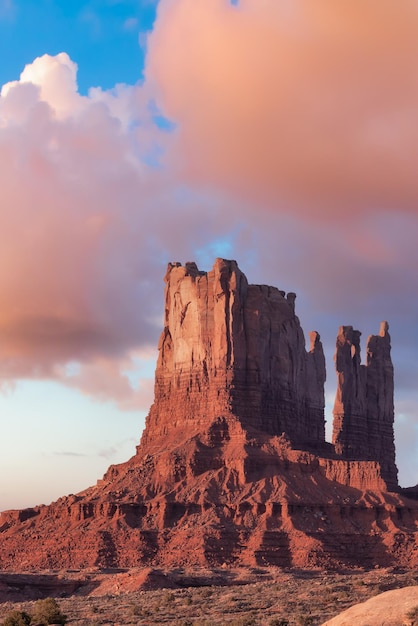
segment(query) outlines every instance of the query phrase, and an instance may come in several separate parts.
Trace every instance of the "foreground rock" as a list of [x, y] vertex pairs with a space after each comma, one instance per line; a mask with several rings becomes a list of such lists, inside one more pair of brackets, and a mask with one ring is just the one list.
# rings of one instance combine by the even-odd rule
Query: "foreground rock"
[[401, 589], [390, 590], [364, 602], [351, 607], [339, 615], [327, 621], [321, 626], [415, 626], [418, 618], [418, 586], [414, 586]]
[[244, 564], [313, 567], [415, 565], [418, 561], [417, 535], [418, 503], [398, 494], [393, 442], [393, 370], [390, 358], [390, 339], [385, 324], [379, 336], [369, 339], [367, 375], [360, 365], [358, 330], [340, 333], [337, 345], [338, 386], [334, 446], [325, 442], [324, 415], [325, 364], [319, 334], [313, 331], [308, 352], [295, 308], [295, 296], [265, 285], [249, 285], [235, 262], [218, 259], [211, 272], [200, 272], [194, 263], [169, 265], [166, 277], [165, 318], [155, 379], [155, 399], [136, 455], [126, 463], [111, 467], [96, 486], [47, 506], [3, 513], [0, 522], [0, 566], [4, 569], [31, 569], [98, 566], [113, 567]]

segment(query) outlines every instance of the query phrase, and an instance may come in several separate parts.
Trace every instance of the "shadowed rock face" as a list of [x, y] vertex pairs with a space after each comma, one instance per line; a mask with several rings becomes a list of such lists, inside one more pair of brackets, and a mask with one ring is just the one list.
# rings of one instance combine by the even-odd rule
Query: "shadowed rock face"
[[344, 458], [351, 459], [377, 460], [381, 467], [382, 475], [390, 489], [395, 490], [397, 486], [397, 469], [395, 463], [395, 452], [393, 427], [394, 419], [394, 380], [390, 340], [387, 322], [382, 322], [379, 335], [371, 335], [367, 342], [367, 358], [366, 365], [361, 365], [360, 352], [360, 332], [349, 326], [342, 326], [339, 331], [335, 357], [338, 381], [338, 386], [334, 408], [333, 441], [336, 452]]
[[164, 329], [160, 341], [155, 387], [155, 400], [149, 415], [144, 441], [150, 443], [153, 439], [185, 424], [191, 432], [197, 432], [215, 420], [233, 415], [247, 428], [253, 428], [272, 435], [286, 433], [293, 445], [313, 449], [325, 443], [324, 403], [325, 362], [319, 335], [312, 332], [310, 350], [306, 352], [304, 336], [294, 306], [295, 296], [264, 285], [249, 285], [245, 276], [235, 262], [218, 259], [211, 272], [201, 272], [193, 262], [185, 265], [170, 264], [166, 276]]
[[391, 565], [415, 568], [418, 564], [418, 503], [390, 490], [397, 489], [393, 441], [393, 375], [387, 326], [383, 326], [379, 336], [369, 338], [366, 365], [360, 365], [360, 333], [347, 326], [339, 330], [336, 360], [339, 383], [335, 410], [334, 445], [324, 443], [324, 397], [325, 363], [318, 333], [311, 333], [309, 352], [294, 307], [295, 296], [264, 285], [249, 285], [235, 262], [218, 259], [210, 272], [200, 272], [194, 263], [169, 265], [166, 277], [164, 330], [161, 336], [155, 382], [155, 397], [137, 453], [125, 463], [111, 467], [97, 485], [48, 505], [3, 513], [0, 518], [0, 569], [22, 569], [102, 567], [209, 565], [231, 564], [324, 567]]

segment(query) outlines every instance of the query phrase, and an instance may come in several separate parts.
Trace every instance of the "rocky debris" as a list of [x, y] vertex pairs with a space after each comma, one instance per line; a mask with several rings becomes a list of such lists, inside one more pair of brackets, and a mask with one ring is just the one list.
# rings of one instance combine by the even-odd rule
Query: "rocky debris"
[[342, 326], [337, 347], [338, 390], [335, 413], [334, 446], [324, 441], [324, 395], [325, 365], [319, 334], [311, 332], [309, 352], [295, 310], [295, 296], [271, 287], [249, 284], [235, 262], [218, 259], [211, 272], [200, 272], [194, 263], [169, 265], [166, 277], [164, 330], [161, 336], [155, 382], [155, 399], [136, 455], [125, 463], [110, 468], [96, 486], [48, 505], [2, 514], [0, 521], [0, 568], [8, 570], [108, 567], [159, 567], [243, 565], [293, 567], [401, 566], [411, 568], [418, 566], [418, 502], [393, 491], [397, 487], [393, 456], [393, 373], [387, 327], [369, 340], [367, 366], [360, 365], [359, 332]]
[[379, 335], [371, 335], [367, 342], [367, 358], [366, 365], [361, 365], [360, 348], [360, 333], [351, 326], [341, 326], [338, 334], [335, 358], [338, 380], [338, 385], [334, 408], [333, 441], [337, 454], [347, 459], [376, 460], [381, 465], [382, 476], [390, 490], [397, 490], [397, 469], [395, 463], [395, 451], [393, 426], [394, 420], [394, 380], [390, 340], [387, 322], [382, 322]]

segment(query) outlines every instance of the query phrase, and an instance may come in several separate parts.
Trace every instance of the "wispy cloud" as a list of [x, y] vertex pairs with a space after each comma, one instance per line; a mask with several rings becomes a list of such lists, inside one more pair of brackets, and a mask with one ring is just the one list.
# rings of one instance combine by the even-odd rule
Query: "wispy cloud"
[[105, 458], [109, 461], [116, 457], [121, 449], [124, 449], [128, 444], [132, 447], [132, 451], [136, 450], [135, 449], [135, 444], [136, 446], [139, 440], [132, 438], [130, 439], [126, 439], [106, 448], [104, 448], [98, 451], [98, 456]]
[[124, 21], [123, 26], [124, 30], [128, 31], [132, 31], [137, 29], [138, 27], [138, 19], [134, 17], [129, 17], [131, 18], [128, 18]]
[[99, 14], [92, 9], [87, 6], [80, 12], [79, 17], [79, 21], [84, 24], [88, 28], [90, 35], [97, 39], [102, 33], [102, 23]]
[[13, 0], [0, 0], [0, 19], [9, 19], [13, 17], [14, 17], [16, 10], [16, 6]]
[[55, 457], [56, 456], [73, 457], [85, 457], [89, 456], [89, 455], [82, 453], [70, 451], [58, 451], [54, 452]]

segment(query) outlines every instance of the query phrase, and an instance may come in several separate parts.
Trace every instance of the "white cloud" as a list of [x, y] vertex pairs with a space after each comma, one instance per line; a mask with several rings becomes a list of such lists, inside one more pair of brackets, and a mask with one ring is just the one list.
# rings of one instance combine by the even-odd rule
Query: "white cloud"
[[124, 30], [128, 31], [132, 31], [137, 29], [138, 27], [138, 19], [134, 17], [129, 17], [131, 18], [128, 18], [124, 21], [123, 26]]
[[[20, 76], [20, 80], [7, 83], [1, 88], [1, 97], [7, 100], [9, 96], [14, 97], [15, 103], [23, 107], [25, 103], [28, 110], [32, 107], [37, 99], [47, 103], [58, 117], [63, 118], [76, 113], [83, 105], [83, 97], [78, 94], [76, 81], [77, 71], [77, 65], [63, 52], [55, 56], [45, 55], [36, 59], [25, 67]], [[10, 95], [14, 91], [19, 93], [20, 89], [20, 100], [17, 93]], [[37, 86], [36, 90], [29, 86]], [[29, 94], [29, 101], [25, 100]]]

